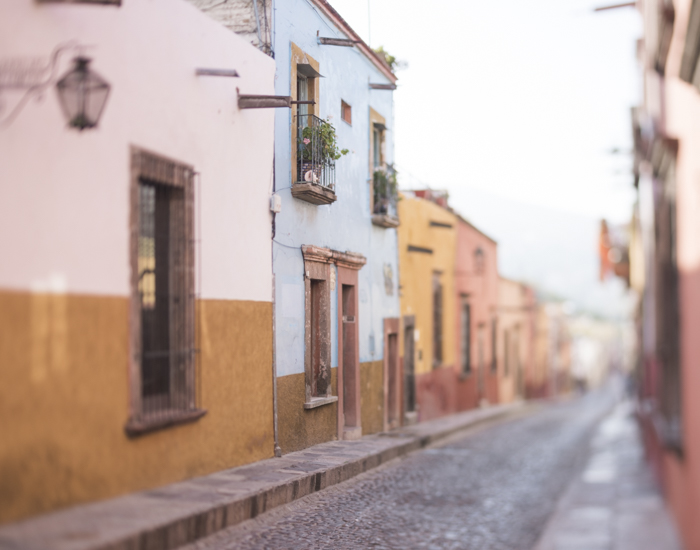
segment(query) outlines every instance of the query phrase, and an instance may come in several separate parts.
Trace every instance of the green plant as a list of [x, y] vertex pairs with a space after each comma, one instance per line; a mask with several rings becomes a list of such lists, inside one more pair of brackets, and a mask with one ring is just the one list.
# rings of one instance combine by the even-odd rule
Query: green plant
[[375, 170], [373, 176], [375, 202], [385, 199], [395, 198], [398, 193], [398, 184], [396, 174], [393, 170], [388, 172], [384, 170]]
[[408, 64], [407, 61], [399, 60], [394, 56], [390, 54], [385, 50], [384, 50], [383, 46], [378, 46], [380, 47], [374, 48], [375, 53], [381, 56], [391, 69], [393, 71], [407, 68]]
[[337, 139], [334, 126], [326, 121], [321, 120], [316, 124], [304, 127], [300, 133], [298, 139], [302, 160], [309, 162], [314, 161], [329, 164], [333, 161], [337, 160], [348, 153], [349, 149], [340, 149], [337, 144]]

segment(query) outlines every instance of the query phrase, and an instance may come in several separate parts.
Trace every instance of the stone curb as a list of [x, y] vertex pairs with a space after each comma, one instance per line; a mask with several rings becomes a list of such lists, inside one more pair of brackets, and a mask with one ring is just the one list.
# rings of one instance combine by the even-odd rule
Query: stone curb
[[473, 425], [508, 414], [523, 407], [523, 402], [469, 411], [384, 433], [364, 437], [357, 441], [333, 441], [296, 452], [152, 490], [76, 507], [0, 527], [0, 550], [171, 550], [200, 539], [313, 493], [343, 482], [405, 454], [418, 450]]

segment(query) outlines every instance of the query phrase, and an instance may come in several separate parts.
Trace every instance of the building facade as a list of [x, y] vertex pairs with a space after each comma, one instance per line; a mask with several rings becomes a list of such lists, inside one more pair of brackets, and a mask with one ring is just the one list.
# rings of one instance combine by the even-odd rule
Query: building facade
[[275, 297], [275, 358], [277, 377], [277, 414], [280, 451], [284, 453], [333, 439], [354, 439], [398, 423], [398, 323], [399, 313], [397, 240], [393, 164], [393, 94], [396, 78], [383, 58], [370, 49], [326, 1], [319, 1], [286, 0], [275, 3], [274, 37], [277, 96], [290, 96], [292, 108], [276, 110], [275, 191], [282, 204], [274, 219], [273, 262]]
[[[264, 111], [240, 111], [236, 106], [236, 87], [247, 94], [274, 94], [274, 61], [182, 0], [74, 3], [20, 0], [0, 5], [0, 73], [3, 110], [0, 114], [0, 251], [0, 417], [0, 521], [9, 521], [66, 506], [157, 486], [272, 456], [274, 450], [272, 392], [272, 303], [269, 199], [273, 183], [273, 113]], [[238, 78], [204, 75], [201, 70], [238, 71]], [[91, 95], [81, 96], [78, 84], [88, 79]]]
[[401, 307], [402, 312], [404, 339], [403, 358], [404, 380], [404, 408], [410, 422], [414, 416], [423, 421], [456, 411], [454, 384], [455, 380], [455, 258], [457, 231], [457, 216], [448, 208], [445, 194], [437, 191], [417, 191], [411, 194], [406, 193], [399, 202], [399, 211], [402, 222], [399, 228]]
[[700, 4], [697, 0], [650, 1], [640, 6], [644, 27], [644, 36], [638, 49], [643, 85], [643, 103], [633, 111], [635, 158], [635, 182], [638, 194], [632, 247], [630, 252], [633, 287], [639, 292], [638, 327], [641, 340], [639, 363], [639, 409], [648, 453], [664, 488], [664, 492], [687, 549], [700, 549], [700, 527], [696, 521], [700, 498], [700, 403], [698, 399], [700, 346], [694, 330], [700, 325], [700, 241], [697, 236], [700, 222], [696, 197], [699, 189], [700, 159], [697, 153], [700, 147]]
[[517, 399], [523, 399], [525, 395], [525, 381], [527, 376], [532, 370], [532, 363], [534, 355], [535, 306], [534, 291], [521, 282], [499, 277], [499, 343], [498, 347], [499, 363], [498, 391], [500, 403], [512, 402]]
[[491, 403], [499, 403], [499, 309], [499, 285], [497, 243], [461, 216], [457, 216], [456, 264], [455, 268], [456, 310], [456, 374], [455, 385], [457, 410], [464, 410]]

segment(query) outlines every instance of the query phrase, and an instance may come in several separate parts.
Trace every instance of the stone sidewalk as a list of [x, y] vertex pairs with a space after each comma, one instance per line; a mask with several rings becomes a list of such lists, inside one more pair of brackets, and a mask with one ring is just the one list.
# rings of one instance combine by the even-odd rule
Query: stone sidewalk
[[681, 546], [671, 518], [644, 458], [636, 422], [633, 416], [631, 403], [626, 401], [619, 404], [601, 424], [593, 439], [590, 458], [582, 475], [573, 481], [561, 499], [542, 536], [534, 550], [681, 550]]
[[385, 433], [368, 436], [356, 441], [332, 441], [301, 451], [155, 489], [91, 504], [79, 506], [20, 522], [0, 527], [0, 550], [163, 550], [172, 549], [210, 535], [267, 511], [346, 480], [398, 457], [422, 448], [477, 423], [520, 412], [526, 405], [517, 403], [469, 411]]

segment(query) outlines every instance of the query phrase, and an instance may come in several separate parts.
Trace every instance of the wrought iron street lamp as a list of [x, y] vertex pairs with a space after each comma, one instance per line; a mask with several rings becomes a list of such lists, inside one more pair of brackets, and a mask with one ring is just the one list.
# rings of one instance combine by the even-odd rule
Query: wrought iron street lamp
[[106, 103], [110, 90], [110, 85], [99, 75], [90, 69], [89, 65], [92, 60], [84, 57], [77, 57], [73, 60], [76, 65], [58, 81], [56, 86], [60, 104], [70, 127], [82, 130], [96, 127]]

